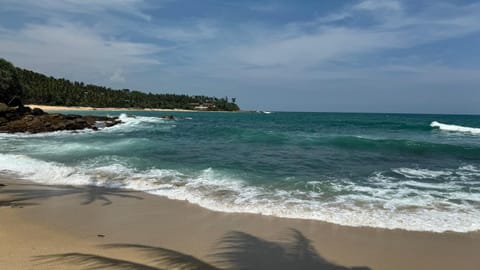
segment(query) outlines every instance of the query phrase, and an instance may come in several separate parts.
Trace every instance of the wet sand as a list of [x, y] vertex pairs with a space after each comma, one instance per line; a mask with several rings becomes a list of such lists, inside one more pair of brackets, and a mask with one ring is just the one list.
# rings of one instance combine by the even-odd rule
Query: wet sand
[[94, 267], [116, 269], [175, 269], [182, 265], [186, 269], [318, 269], [322, 270], [359, 269], [396, 269], [400, 270], [431, 269], [479, 269], [480, 232], [466, 233], [435, 233], [350, 227], [309, 220], [287, 219], [251, 214], [230, 214], [210, 211], [183, 201], [172, 200], [139, 192], [93, 187], [67, 186], [47, 186], [8, 177], [0, 177], [0, 195], [0, 269], [86, 269]]

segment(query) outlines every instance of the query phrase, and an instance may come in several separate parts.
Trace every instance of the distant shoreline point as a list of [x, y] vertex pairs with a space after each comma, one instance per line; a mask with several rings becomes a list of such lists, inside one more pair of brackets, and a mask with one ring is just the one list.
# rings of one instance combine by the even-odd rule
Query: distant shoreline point
[[25, 105], [32, 108], [39, 108], [45, 111], [150, 111], [173, 112], [207, 112], [203, 110], [197, 110], [177, 109], [171, 109], [149, 108], [127, 108], [105, 107], [97, 108], [99, 107], [77, 106], [59, 106], [43, 105], [33, 104]]

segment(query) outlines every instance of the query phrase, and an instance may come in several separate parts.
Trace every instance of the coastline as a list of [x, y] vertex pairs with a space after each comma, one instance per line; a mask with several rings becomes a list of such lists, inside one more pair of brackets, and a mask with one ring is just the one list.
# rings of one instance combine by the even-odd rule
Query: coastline
[[[165, 198], [140, 192], [96, 187], [74, 186], [48, 186], [0, 175], [0, 183], [7, 185], [0, 188], [0, 242], [10, 244], [0, 246], [0, 268], [17, 269], [82, 269], [100, 263], [100, 258], [114, 266], [129, 263], [146, 264], [168, 269], [169, 256], [189, 254], [204, 262], [215, 263], [225, 244], [234, 244], [233, 239], [249, 248], [249, 252], [242, 253], [241, 246], [236, 246], [236, 252], [244, 266], [259, 266], [263, 262], [276, 269], [287, 269], [283, 257], [274, 251], [292, 239], [292, 229], [297, 230], [296, 239], [307, 246], [310, 240], [317, 257], [323, 259], [323, 265], [317, 264], [317, 269], [350, 269], [345, 267], [362, 266], [371, 269], [477, 269], [480, 262], [477, 252], [480, 248], [480, 232], [464, 233], [437, 233], [341, 226], [313, 220], [287, 219], [253, 214], [238, 214], [214, 212], [189, 203]], [[104, 247], [103, 244], [141, 244], [156, 248], [147, 253], [141, 251], [139, 246], [129, 248], [117, 246]], [[300, 258], [296, 265], [315, 265]], [[272, 248], [268, 254], [261, 250], [250, 250], [260, 245], [262, 249]], [[199, 263], [190, 257], [179, 256], [193, 263]], [[236, 231], [236, 238], [224, 239]], [[46, 255], [51, 257], [36, 257]]]
[[45, 105], [29, 104], [24, 105], [33, 108], [39, 108], [45, 111], [101, 111], [149, 111], [172, 112], [200, 112], [200, 110], [173, 109], [167, 109], [145, 108], [115, 108], [111, 107], [101, 108], [92, 107], [76, 106], [53, 106]]

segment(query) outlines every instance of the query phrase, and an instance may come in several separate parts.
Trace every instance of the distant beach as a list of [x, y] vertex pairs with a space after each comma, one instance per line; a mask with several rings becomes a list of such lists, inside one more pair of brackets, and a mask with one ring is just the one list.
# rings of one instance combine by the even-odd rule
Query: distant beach
[[190, 112], [199, 111], [197, 110], [173, 109], [168, 109], [146, 108], [98, 108], [94, 107], [74, 106], [53, 106], [45, 105], [31, 104], [27, 104], [29, 105], [24, 105], [33, 108], [39, 108], [45, 111], [148, 111], [171, 112]]

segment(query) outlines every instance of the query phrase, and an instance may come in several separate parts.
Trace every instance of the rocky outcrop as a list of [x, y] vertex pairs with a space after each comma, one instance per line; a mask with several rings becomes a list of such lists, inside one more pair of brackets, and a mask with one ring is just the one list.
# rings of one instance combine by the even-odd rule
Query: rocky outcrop
[[0, 58], [0, 133], [11, 133], [22, 132], [35, 133], [68, 130], [92, 129], [96, 130], [100, 128], [112, 126], [122, 122], [117, 118], [94, 116], [66, 115], [58, 114], [48, 114], [37, 108], [32, 109], [22, 105], [23, 88], [19, 80], [16, 69], [12, 64], [5, 60]]
[[4, 104], [0, 103], [0, 133], [16, 133], [20, 132], [35, 133], [48, 132], [66, 130], [75, 130], [90, 129], [97, 130], [100, 128], [113, 126], [122, 122], [117, 118], [106, 117], [98, 116], [65, 115], [61, 114], [49, 114], [44, 112], [38, 108], [31, 109], [31, 108], [21, 106], [17, 108], [8, 107]]

